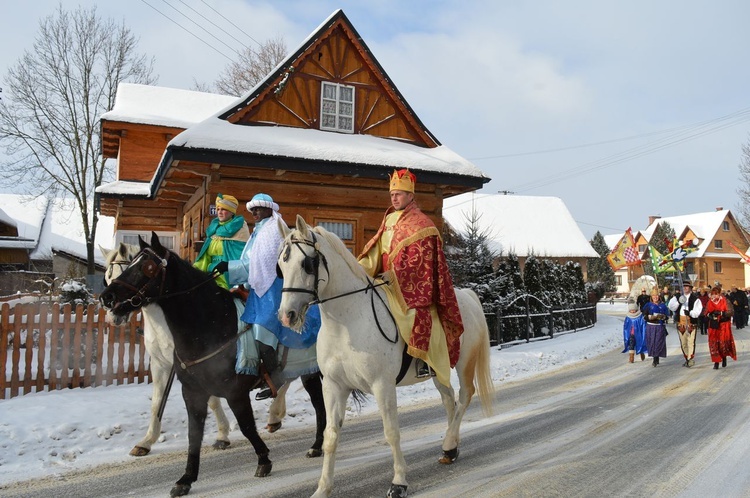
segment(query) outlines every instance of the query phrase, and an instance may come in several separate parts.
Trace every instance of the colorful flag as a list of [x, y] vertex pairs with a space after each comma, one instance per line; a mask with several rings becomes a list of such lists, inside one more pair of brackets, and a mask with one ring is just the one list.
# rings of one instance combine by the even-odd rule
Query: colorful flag
[[653, 246], [649, 245], [650, 257], [654, 273], [658, 274], [677, 271], [673, 261], [671, 261], [671, 257], [668, 261], [665, 261], [665, 257]]
[[727, 241], [728, 245], [738, 254], [742, 257], [742, 261], [746, 264], [750, 264], [750, 257], [746, 254], [744, 253], [731, 242], [732, 241]]
[[615, 271], [625, 267], [641, 264], [637, 248], [635, 246], [635, 242], [630, 228], [628, 228], [622, 238], [621, 238], [607, 257], [608, 262]]

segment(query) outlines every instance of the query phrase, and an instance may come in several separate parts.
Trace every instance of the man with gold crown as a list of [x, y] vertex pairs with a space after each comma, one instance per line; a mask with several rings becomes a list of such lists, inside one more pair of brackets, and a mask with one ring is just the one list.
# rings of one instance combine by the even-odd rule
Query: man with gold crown
[[[460, 350], [460, 337], [463, 332], [463, 325], [451, 277], [443, 251], [441, 235], [432, 220], [419, 209], [414, 198], [416, 178], [407, 168], [394, 172], [390, 179], [390, 191], [391, 205], [386, 212], [378, 232], [366, 245], [358, 260], [372, 278], [380, 274], [390, 283], [387, 287], [391, 308], [410, 355], [428, 364], [442, 384], [450, 386], [450, 370], [457, 362]], [[430, 375], [425, 365], [419, 364], [417, 371], [417, 376]]]

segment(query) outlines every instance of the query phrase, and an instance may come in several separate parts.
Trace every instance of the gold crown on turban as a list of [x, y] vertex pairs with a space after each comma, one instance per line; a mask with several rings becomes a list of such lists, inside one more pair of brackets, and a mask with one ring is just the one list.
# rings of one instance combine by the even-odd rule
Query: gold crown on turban
[[399, 190], [414, 193], [415, 191], [416, 176], [407, 169], [400, 169], [402, 170], [395, 171], [390, 178], [390, 191]]
[[238, 201], [235, 197], [230, 195], [226, 195], [219, 193], [216, 198], [215, 204], [218, 209], [220, 207], [229, 211], [236, 215], [238, 205], [239, 205]]

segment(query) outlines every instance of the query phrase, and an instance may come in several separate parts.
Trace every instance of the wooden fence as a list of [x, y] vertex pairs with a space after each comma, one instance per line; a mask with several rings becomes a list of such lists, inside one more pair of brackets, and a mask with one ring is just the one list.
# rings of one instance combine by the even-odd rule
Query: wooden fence
[[121, 326], [113, 326], [105, 321], [106, 311], [93, 304], [86, 307], [79, 305], [74, 309], [69, 305], [62, 306], [58, 303], [36, 302], [11, 306], [4, 302], [0, 309], [0, 400], [34, 392], [49, 391], [69, 388], [150, 382], [151, 378], [143, 336], [138, 333], [142, 319], [140, 314], [132, 316], [129, 322]]

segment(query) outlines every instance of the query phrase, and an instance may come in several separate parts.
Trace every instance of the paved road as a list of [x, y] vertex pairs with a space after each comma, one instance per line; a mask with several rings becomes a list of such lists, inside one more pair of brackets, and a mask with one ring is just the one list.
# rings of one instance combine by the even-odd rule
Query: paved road
[[[614, 351], [552, 373], [498, 386], [495, 416], [484, 418], [476, 405], [466, 415], [459, 461], [450, 468], [436, 464], [444, 425], [442, 408], [436, 405], [409, 409], [401, 413], [402, 440], [409, 469], [410, 496], [444, 498], [448, 497], [563, 496], [750, 497], [750, 404], [747, 399], [750, 382], [750, 330], [735, 331], [739, 361], [717, 371], [712, 369], [704, 335], [700, 336], [695, 368], [682, 368], [675, 330], [671, 328], [669, 357], [654, 369], [648, 361], [626, 364], [626, 356]], [[315, 489], [322, 461], [303, 458], [312, 434], [305, 430], [283, 431], [265, 437], [271, 449], [275, 467], [271, 478], [252, 478], [255, 459], [248, 444], [238, 443], [226, 451], [205, 450], [200, 477], [189, 496], [221, 496], [308, 497]], [[173, 482], [183, 473], [184, 454], [156, 455], [54, 481], [42, 481], [29, 488], [6, 490], [5, 496], [167, 496]], [[384, 442], [379, 420], [373, 417], [348, 423], [344, 428], [338, 457], [334, 497], [384, 497], [392, 475], [390, 452]]]

